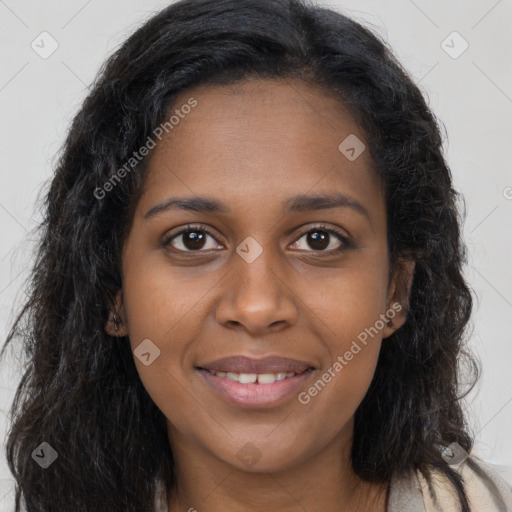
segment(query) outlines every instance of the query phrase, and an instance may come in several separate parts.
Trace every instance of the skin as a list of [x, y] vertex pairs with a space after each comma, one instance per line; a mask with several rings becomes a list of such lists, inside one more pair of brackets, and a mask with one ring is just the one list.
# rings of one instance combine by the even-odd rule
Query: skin
[[[384, 192], [374, 172], [368, 149], [351, 162], [337, 148], [350, 133], [366, 144], [364, 133], [341, 103], [322, 90], [296, 80], [255, 80], [232, 86], [200, 86], [182, 93], [176, 100], [177, 109], [193, 96], [199, 104], [152, 150], [145, 184], [124, 249], [122, 260], [123, 290], [118, 294], [116, 307], [122, 323], [116, 335], [128, 334], [133, 351], [146, 338], [160, 348], [160, 355], [147, 367], [134, 357], [141, 380], [152, 399], [167, 418], [169, 439], [175, 458], [179, 485], [169, 500], [169, 511], [207, 510], [211, 512], [276, 510], [285, 511], [385, 511], [387, 488], [361, 481], [352, 470], [350, 460], [354, 413], [367, 391], [374, 374], [381, 343], [404, 323], [414, 262], [407, 262], [389, 278]], [[372, 326], [395, 302], [404, 306], [308, 404], [300, 404], [296, 393], [278, 407], [247, 409], [224, 401], [206, 385], [194, 367], [200, 362], [241, 354], [258, 358], [274, 354], [310, 362], [318, 369], [299, 391], [305, 391], [345, 353], [360, 333]], [[284, 203], [291, 195], [324, 193], [345, 193], [365, 206], [368, 217], [351, 208], [335, 208], [285, 214]], [[228, 205], [230, 212], [208, 213], [170, 209], [146, 219], [144, 214], [169, 197], [209, 196]], [[164, 237], [177, 233], [189, 223], [200, 224], [213, 232], [197, 251], [180, 235], [164, 248]], [[338, 230], [352, 241], [347, 247], [332, 234], [324, 251], [309, 243], [306, 234], [317, 231], [318, 222]], [[235, 250], [250, 235], [264, 249], [259, 258], [248, 264]], [[237, 456], [249, 441], [261, 458], [252, 466]], [[112, 321], [106, 329], [113, 334]]]

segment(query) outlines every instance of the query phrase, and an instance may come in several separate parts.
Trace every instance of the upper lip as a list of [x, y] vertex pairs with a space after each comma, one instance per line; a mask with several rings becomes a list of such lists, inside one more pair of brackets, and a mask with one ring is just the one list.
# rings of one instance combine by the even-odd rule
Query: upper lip
[[231, 356], [204, 363], [198, 365], [198, 368], [206, 369], [216, 371], [221, 371], [237, 373], [254, 373], [258, 374], [263, 373], [276, 373], [287, 372], [301, 373], [309, 368], [314, 368], [311, 364], [303, 361], [277, 356], [270, 356], [260, 359], [255, 359], [244, 356]]

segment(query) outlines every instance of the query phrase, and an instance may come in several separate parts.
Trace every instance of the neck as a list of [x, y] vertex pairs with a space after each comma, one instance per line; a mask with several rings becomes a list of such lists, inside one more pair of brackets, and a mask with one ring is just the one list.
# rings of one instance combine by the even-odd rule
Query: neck
[[350, 459], [351, 430], [347, 429], [316, 453], [304, 453], [300, 459], [280, 468], [245, 469], [226, 462], [184, 436], [169, 424], [169, 437], [173, 451], [178, 486], [170, 491], [168, 512], [190, 512], [206, 510], [210, 512], [233, 512], [237, 511], [252, 512], [264, 510], [279, 510], [283, 512], [295, 512], [307, 510], [321, 510], [325, 512], [361, 512], [365, 511], [382, 512], [386, 511], [387, 486], [363, 481], [352, 470]]

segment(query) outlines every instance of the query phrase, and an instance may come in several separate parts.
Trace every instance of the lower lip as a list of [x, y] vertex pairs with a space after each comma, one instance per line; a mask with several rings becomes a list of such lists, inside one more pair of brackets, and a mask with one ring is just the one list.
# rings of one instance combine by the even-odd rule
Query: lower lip
[[196, 368], [196, 370], [201, 375], [208, 385], [222, 397], [242, 408], [260, 408], [278, 405], [283, 401], [292, 396], [314, 373], [314, 369], [309, 369], [302, 373], [291, 377], [268, 384], [262, 384], [254, 383], [244, 384], [225, 378], [219, 377], [209, 372], [208, 370]]

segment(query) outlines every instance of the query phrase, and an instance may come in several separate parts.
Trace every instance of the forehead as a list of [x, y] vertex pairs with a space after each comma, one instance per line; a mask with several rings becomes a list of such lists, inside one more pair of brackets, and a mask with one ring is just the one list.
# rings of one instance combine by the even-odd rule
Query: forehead
[[[363, 131], [342, 103], [324, 90], [295, 79], [279, 80], [265, 80], [259, 79], [226, 86], [203, 85], [189, 89], [177, 96], [168, 118], [174, 114], [173, 122], [151, 153], [142, 199], [164, 200], [166, 195], [213, 195], [230, 196], [226, 201], [260, 201], [307, 192], [336, 190], [372, 201], [382, 201], [382, 192], [378, 183]], [[345, 140], [356, 141], [358, 152], [365, 147], [356, 159], [350, 159], [339, 148]], [[194, 103], [193, 109], [182, 107]]]

